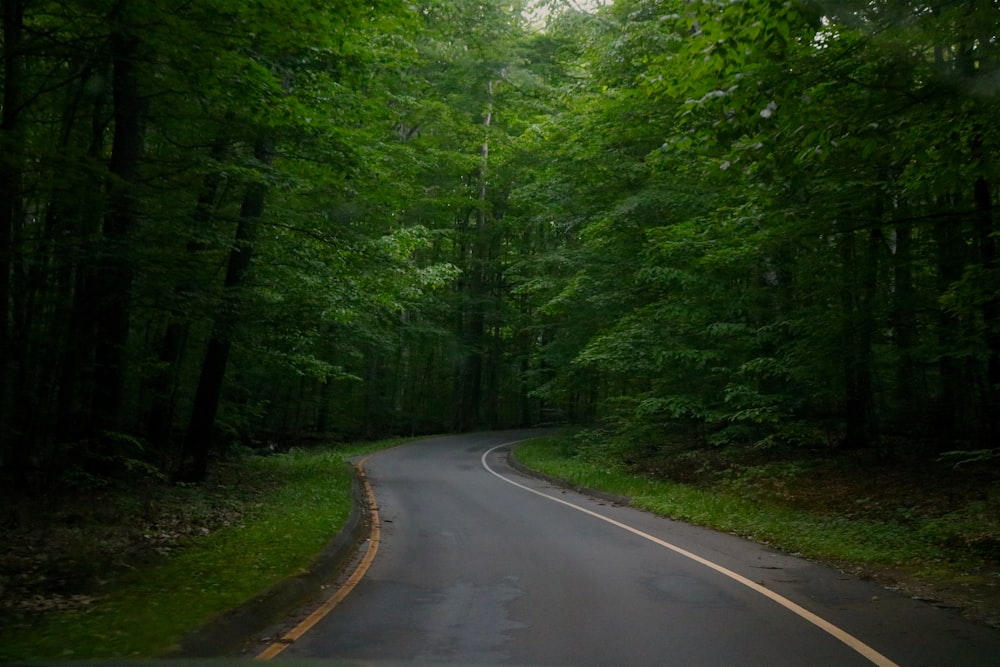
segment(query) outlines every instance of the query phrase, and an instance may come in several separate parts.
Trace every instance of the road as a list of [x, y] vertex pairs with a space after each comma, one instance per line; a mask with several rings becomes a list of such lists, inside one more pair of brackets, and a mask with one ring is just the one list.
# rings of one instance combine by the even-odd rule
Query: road
[[379, 665], [410, 664], [613, 666], [668, 665], [811, 666], [891, 665], [940, 667], [1000, 664], [1000, 632], [968, 622], [949, 612], [739, 538], [669, 520], [562, 489], [515, 471], [507, 463], [507, 443], [530, 436], [530, 431], [435, 437], [372, 456], [365, 466], [377, 500], [382, 527], [381, 543], [370, 569], [351, 594], [302, 637], [287, 647], [278, 659], [329, 659]]

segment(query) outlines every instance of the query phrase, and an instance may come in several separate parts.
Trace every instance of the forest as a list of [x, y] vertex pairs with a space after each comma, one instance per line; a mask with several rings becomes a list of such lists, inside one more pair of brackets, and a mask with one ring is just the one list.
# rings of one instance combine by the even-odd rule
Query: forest
[[147, 476], [198, 483], [217, 459], [237, 447], [266, 448], [292, 437], [368, 438], [551, 424], [586, 425], [631, 448], [661, 448], [678, 439], [697, 447], [790, 447], [865, 450], [889, 464], [901, 454], [995, 458], [1000, 440], [1000, 266], [995, 209], [1000, 172], [998, 0], [618, 0], [611, 2], [460, 0], [2, 0], [0, 156], [0, 478], [21, 487]]

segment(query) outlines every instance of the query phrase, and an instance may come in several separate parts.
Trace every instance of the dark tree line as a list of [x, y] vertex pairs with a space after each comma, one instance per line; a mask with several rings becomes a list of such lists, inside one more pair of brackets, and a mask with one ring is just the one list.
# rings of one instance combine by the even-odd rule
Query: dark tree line
[[558, 289], [538, 295], [565, 318], [587, 313], [586, 335], [563, 319], [554, 334], [570, 344], [572, 362], [553, 391], [571, 391], [584, 375], [598, 374], [600, 412], [626, 440], [655, 445], [683, 428], [705, 443], [830, 445], [874, 449], [888, 459], [903, 446], [913, 452], [993, 449], [998, 442], [998, 352], [996, 224], [998, 56], [995, 34], [997, 3], [774, 3], [754, 0], [719, 6], [709, 3], [617, 2], [592, 17], [565, 17], [560, 28], [575, 33], [591, 77], [541, 146], [585, 144], [560, 154], [573, 179], [552, 179], [541, 207], [562, 230], [575, 265]]
[[235, 444], [260, 446], [279, 433], [315, 432], [353, 438], [548, 423], [596, 423], [627, 442], [656, 448], [678, 436], [709, 445], [817, 444], [874, 449], [887, 459], [903, 446], [924, 451], [991, 450], [1000, 439], [1000, 300], [995, 213], [998, 171], [996, 2], [775, 3], [763, 0], [718, 4], [624, 0], [584, 12], [574, 3], [550, 2], [530, 20], [521, 3], [408, 3], [218, 2], [4, 0], [2, 11], [2, 109], [0, 143], [0, 467], [17, 481], [157, 474], [202, 480], [213, 457]]

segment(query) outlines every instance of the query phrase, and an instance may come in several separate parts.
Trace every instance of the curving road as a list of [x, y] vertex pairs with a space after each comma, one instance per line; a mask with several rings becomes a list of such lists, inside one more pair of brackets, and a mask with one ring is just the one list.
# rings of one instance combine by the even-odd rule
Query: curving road
[[529, 431], [452, 436], [425, 440], [380, 453], [366, 464], [382, 520], [382, 542], [371, 569], [344, 601], [279, 656], [283, 658], [318, 658], [379, 665], [389, 664], [621, 666], [850, 666], [854, 665], [965, 666], [1000, 664], [1000, 632], [967, 622], [953, 614], [739, 538], [668, 520], [561, 489], [513, 470], [507, 463], [508, 443], [538, 433]]

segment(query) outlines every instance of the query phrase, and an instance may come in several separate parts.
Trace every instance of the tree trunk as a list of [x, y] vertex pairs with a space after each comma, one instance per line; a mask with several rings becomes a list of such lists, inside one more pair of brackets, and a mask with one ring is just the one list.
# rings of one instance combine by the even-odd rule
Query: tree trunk
[[[938, 387], [932, 418], [939, 452], [953, 449], [957, 428], [957, 412], [961, 394], [961, 366], [956, 356], [960, 338], [960, 322], [954, 313], [942, 308], [938, 312]], [[934, 226], [937, 255], [937, 280], [939, 293], [944, 294], [960, 279], [964, 258], [961, 221], [951, 216], [943, 216]]]
[[23, 448], [16, 447], [9, 405], [13, 397], [14, 366], [18, 359], [12, 344], [11, 298], [14, 251], [14, 227], [21, 205], [22, 140], [19, 134], [19, 117], [21, 106], [22, 65], [21, 42], [23, 32], [24, 0], [5, 0], [2, 4], [3, 72], [2, 116], [0, 120], [0, 147], [3, 153], [0, 157], [0, 433], [11, 435], [0, 440], [0, 466], [22, 467], [24, 457], [18, 454]]
[[[92, 382], [89, 376], [96, 342], [95, 316], [96, 312], [95, 271], [92, 259], [95, 251], [92, 245], [100, 234], [103, 193], [91, 193], [84, 210], [75, 210], [71, 218], [69, 246], [65, 248], [65, 255], [60, 282], [71, 302], [68, 307], [68, 323], [61, 348], [56, 410], [61, 420], [56, 430], [56, 437], [64, 441], [70, 441], [85, 437], [89, 422]], [[90, 111], [90, 128], [87, 157], [94, 165], [101, 160], [106, 148], [108, 100], [108, 90], [99, 81], [111, 79], [109, 66], [106, 62], [103, 68], [96, 68], [89, 83], [96, 88]], [[81, 207], [77, 196], [72, 202], [67, 201], [61, 208], [68, 211], [73, 207]], [[69, 200], [71, 192], [62, 194]]]
[[[987, 350], [986, 384], [983, 410], [986, 421], [986, 432], [983, 439], [994, 447], [1000, 447], [1000, 430], [998, 424], [1000, 409], [1000, 296], [994, 292], [984, 300], [981, 310], [984, 325]], [[977, 236], [981, 265], [988, 275], [994, 275], [999, 271], [992, 213], [992, 195], [990, 183], [981, 176], [975, 183], [974, 194], [977, 215], [976, 220]]]
[[874, 371], [873, 367], [877, 293], [878, 281], [879, 256], [885, 241], [880, 226], [882, 215], [881, 197], [876, 199], [875, 223], [869, 231], [861, 274], [861, 291], [858, 318], [858, 338], [859, 382], [862, 386], [860, 393], [866, 403], [865, 422], [868, 443], [876, 446], [879, 458], [885, 461], [894, 458], [895, 453], [891, 448], [891, 440], [884, 440], [878, 436], [878, 415], [874, 387]]
[[913, 240], [912, 227], [909, 222], [900, 222], [895, 227], [895, 247], [893, 271], [894, 286], [892, 308], [892, 323], [894, 334], [894, 340], [898, 355], [896, 363], [896, 396], [899, 403], [897, 418], [900, 424], [905, 427], [913, 424], [923, 415], [923, 400], [917, 386], [916, 361], [914, 355], [914, 348], [917, 338], [916, 313], [916, 299], [913, 281]]
[[[234, 333], [238, 320], [238, 307], [241, 289], [245, 286], [253, 251], [256, 223], [263, 213], [267, 188], [265, 181], [249, 184], [242, 203], [233, 245], [230, 251], [224, 285], [225, 296], [215, 319], [199, 379], [184, 447], [182, 468], [177, 476], [185, 481], [203, 482], [207, 473], [215, 420], [217, 413]], [[269, 139], [260, 137], [255, 144], [254, 157], [264, 167], [270, 166], [273, 158], [273, 148]]]
[[466, 347], [465, 357], [461, 365], [459, 430], [467, 432], [479, 426], [482, 398], [483, 368], [485, 351], [485, 273], [488, 248], [486, 241], [488, 217], [487, 209], [489, 186], [489, 136], [492, 123], [493, 83], [487, 82], [487, 109], [483, 119], [484, 138], [480, 150], [481, 158], [477, 178], [477, 194], [476, 223], [471, 244], [471, 255], [466, 265], [468, 290], [467, 294], [468, 310], [463, 323], [463, 341]]
[[[174, 418], [174, 399], [177, 371], [190, 327], [190, 321], [184, 313], [175, 309], [164, 333], [160, 348], [159, 358], [161, 369], [151, 380], [152, 401], [147, 417], [146, 431], [148, 439], [155, 449], [164, 452], [171, 438]], [[193, 230], [202, 229], [210, 220], [223, 178], [219, 172], [213, 172], [204, 178], [191, 221]], [[213, 145], [211, 154], [212, 160], [219, 161], [224, 157], [228, 146], [226, 139], [220, 134]], [[198, 286], [185, 283], [175, 284], [174, 291], [178, 296], [198, 291]], [[186, 243], [186, 254], [193, 255], [203, 249], [204, 244], [192, 239]]]
[[317, 411], [316, 429], [318, 433], [326, 434], [330, 432], [331, 422], [331, 403], [333, 395], [333, 378], [329, 377], [320, 382], [319, 391], [319, 403]]
[[147, 438], [156, 451], [164, 452], [171, 438], [174, 412], [173, 388], [175, 384], [174, 379], [189, 328], [189, 323], [182, 321], [171, 321], [167, 326], [160, 345], [159, 360], [161, 368], [151, 382], [152, 398], [146, 421]]
[[113, 70], [112, 83], [114, 134], [109, 166], [109, 203], [102, 231], [104, 244], [96, 275], [96, 330], [95, 367], [91, 414], [91, 431], [96, 434], [118, 428], [123, 404], [126, 363], [126, 347], [129, 331], [131, 293], [134, 276], [132, 261], [128, 256], [130, 238], [137, 227], [139, 211], [134, 187], [138, 177], [138, 166], [143, 152], [142, 101], [139, 93], [137, 59], [140, 44], [137, 38], [116, 30], [109, 36]]
[[485, 366], [483, 417], [486, 426], [490, 429], [500, 428], [506, 422], [506, 416], [501, 411], [501, 406], [504, 401], [502, 395], [503, 369], [502, 360], [503, 356], [501, 332], [498, 325], [491, 325], [487, 345], [488, 349], [484, 351], [488, 362]]
[[467, 316], [464, 335], [467, 351], [461, 367], [461, 384], [459, 430], [463, 432], [475, 429], [479, 424], [479, 411], [481, 400], [483, 357], [482, 341], [484, 333], [484, 321], [481, 303], [475, 303], [470, 306], [473, 311]]
[[877, 269], [877, 252], [881, 231], [873, 227], [869, 237], [866, 251], [859, 264], [856, 254], [854, 232], [849, 230], [843, 232], [840, 239], [843, 276], [841, 291], [843, 318], [842, 344], [844, 366], [845, 434], [842, 445], [846, 450], [868, 447], [871, 443], [873, 394], [871, 361], [874, 320], [872, 311]]
[[[411, 394], [414, 383], [412, 376], [411, 344], [406, 335], [399, 335], [393, 390], [393, 404], [394, 424], [400, 433], [404, 432], [403, 428], [409, 422], [412, 426], [411, 401]], [[403, 333], [410, 322], [410, 313], [405, 310], [400, 315], [400, 329]]]

